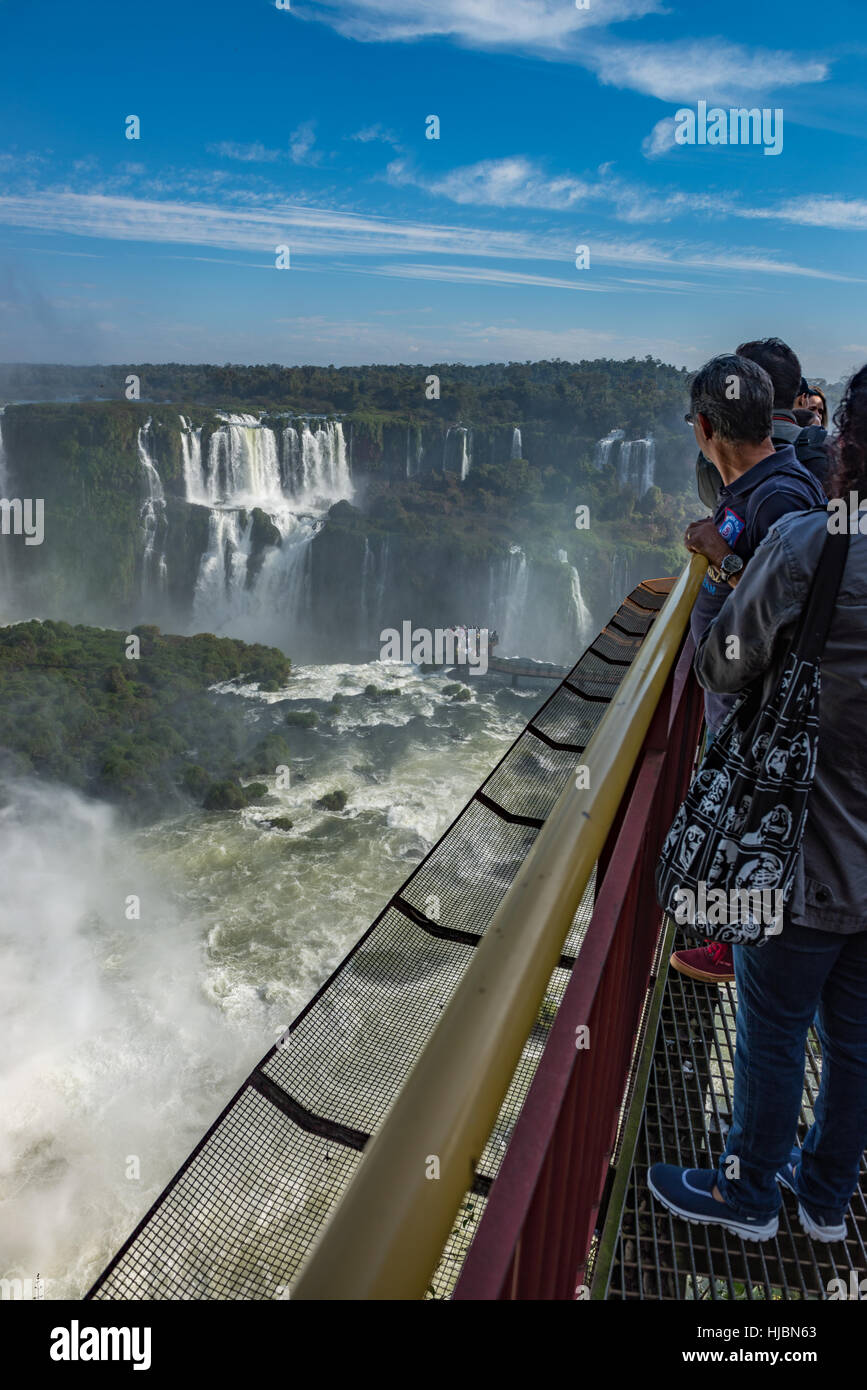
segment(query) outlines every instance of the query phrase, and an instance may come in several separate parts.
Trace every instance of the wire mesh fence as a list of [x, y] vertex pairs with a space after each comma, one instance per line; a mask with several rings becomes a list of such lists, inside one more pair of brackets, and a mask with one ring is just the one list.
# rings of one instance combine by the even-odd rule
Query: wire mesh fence
[[[535, 716], [485, 782], [279, 1041], [258, 1064], [87, 1295], [97, 1299], [272, 1299], [286, 1294], [307, 1252], [445, 1007], [477, 945], [557, 800], [664, 601], [671, 580], [639, 584]], [[537, 1019], [431, 1285], [430, 1297], [448, 1297], [530, 1084], [593, 908], [592, 881], [577, 911]]]

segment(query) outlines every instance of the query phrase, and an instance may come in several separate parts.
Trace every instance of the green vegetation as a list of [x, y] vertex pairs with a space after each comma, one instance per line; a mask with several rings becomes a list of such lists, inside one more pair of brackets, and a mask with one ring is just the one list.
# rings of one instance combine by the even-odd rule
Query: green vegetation
[[315, 808], [334, 812], [340, 812], [344, 810], [348, 801], [347, 793], [340, 789], [338, 789], [326, 794], [321, 798], [314, 802]]
[[390, 689], [378, 687], [373, 683], [365, 685], [364, 692], [365, 697], [377, 701], [388, 700], [399, 698], [401, 692], [397, 689]]
[[312, 728], [317, 726], [319, 722], [319, 716], [317, 712], [313, 711], [293, 711], [288, 712], [285, 723], [291, 727], [308, 728]]
[[242, 698], [210, 692], [212, 684], [235, 679], [259, 682], [266, 690], [286, 684], [291, 664], [278, 650], [205, 634], [187, 638], [163, 635], [152, 625], [133, 628], [140, 647], [138, 658], [129, 659], [130, 634], [48, 621], [33, 621], [0, 629], [0, 748], [8, 754], [12, 771], [54, 779], [122, 806], [134, 817], [145, 820], [193, 801], [212, 809], [234, 809], [268, 792], [263, 782], [241, 789], [238, 777], [274, 772], [277, 763], [289, 763], [289, 747], [278, 734], [266, 734], [252, 747]]
[[267, 823], [270, 827], [284, 831], [292, 831], [294, 823], [290, 818], [281, 816], [271, 818]]

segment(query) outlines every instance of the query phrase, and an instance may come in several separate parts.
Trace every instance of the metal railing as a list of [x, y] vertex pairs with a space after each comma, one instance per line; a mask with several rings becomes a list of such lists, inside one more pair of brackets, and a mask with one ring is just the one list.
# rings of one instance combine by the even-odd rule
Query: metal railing
[[[585, 888], [598, 861], [608, 862], [590, 929], [545, 1051], [558, 1059], [558, 1081], [571, 1087], [571, 1111], [548, 1107], [546, 1135], [535, 1144], [524, 1116], [537, 1105], [541, 1084], [537, 1073], [456, 1291], [460, 1297], [567, 1296], [575, 1250], [588, 1241], [586, 1202], [569, 1211], [570, 1236], [553, 1252], [551, 1242], [565, 1213], [562, 1174], [575, 1146], [569, 1142], [576, 1123], [599, 1137], [584, 1165], [598, 1205], [598, 1184], [592, 1179], [610, 1145], [622, 1088], [610, 1124], [582, 1083], [574, 1027], [590, 1027], [588, 1057], [616, 1056], [605, 1076], [606, 1096], [628, 1063], [650, 962], [629, 969], [627, 931], [617, 929], [636, 909], [635, 893], [646, 890], [647, 864], [632, 841], [642, 842], [632, 798], [612, 856], [605, 847], [640, 758], [643, 806], [660, 802], [655, 793], [647, 800], [648, 777], [671, 794], [678, 780], [663, 750], [673, 732], [668, 707], [675, 688], [680, 709], [689, 684], [682, 663], [675, 680], [673, 672], [706, 563], [696, 555], [684, 569], [584, 753], [585, 775], [568, 783], [496, 913], [450, 1001], [301, 1272], [292, 1299], [415, 1299], [424, 1295], [507, 1090]], [[536, 1293], [552, 1257], [558, 1269], [555, 1294]], [[633, 1022], [622, 1018], [620, 972], [626, 968]], [[554, 1201], [541, 1188], [559, 1173], [561, 1190]], [[621, 875], [624, 853], [641, 872]], [[564, 1068], [566, 1038], [572, 1067]]]

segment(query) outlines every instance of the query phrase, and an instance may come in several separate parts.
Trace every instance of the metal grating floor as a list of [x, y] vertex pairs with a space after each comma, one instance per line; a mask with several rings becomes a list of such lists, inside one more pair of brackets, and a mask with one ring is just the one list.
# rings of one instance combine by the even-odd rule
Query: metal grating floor
[[[760, 1244], [679, 1220], [653, 1202], [644, 1180], [649, 1165], [659, 1161], [706, 1167], [720, 1158], [730, 1120], [736, 996], [734, 985], [708, 986], [670, 970], [665, 986], [644, 1104], [620, 1219], [620, 1228], [607, 1287], [601, 1294], [609, 1300], [784, 1300], [823, 1299], [830, 1279], [843, 1278], [848, 1289], [850, 1269], [867, 1274], [867, 1165], [862, 1158], [862, 1179], [848, 1212], [848, 1240], [830, 1245], [811, 1242], [800, 1228], [795, 1197], [784, 1191], [778, 1237]], [[821, 1061], [815, 1036], [811, 1031], [807, 1046], [805, 1086], [798, 1137], [801, 1142], [812, 1119], [812, 1104], [818, 1089]]]
[[[508, 886], [514, 878], [669, 592], [671, 579], [640, 584], [533, 718], [490, 776], [275, 1047], [260, 1062], [87, 1295], [97, 1299], [270, 1299], [283, 1294], [433, 1028]], [[594, 890], [592, 881], [578, 910], [543, 1004], [429, 1292], [431, 1297], [448, 1297], [528, 1089], [592, 910]]]

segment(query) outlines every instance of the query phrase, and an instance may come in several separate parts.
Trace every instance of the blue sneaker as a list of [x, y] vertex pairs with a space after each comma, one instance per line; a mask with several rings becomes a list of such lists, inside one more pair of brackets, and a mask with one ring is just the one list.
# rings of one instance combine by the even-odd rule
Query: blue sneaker
[[770, 1239], [776, 1235], [779, 1222], [776, 1213], [770, 1218], [739, 1216], [726, 1204], [715, 1199], [712, 1194], [717, 1178], [716, 1170], [688, 1169], [661, 1163], [652, 1166], [648, 1171], [648, 1185], [654, 1197], [670, 1211], [691, 1223], [701, 1225], [719, 1225], [729, 1232], [748, 1240], [761, 1241]]
[[800, 1165], [800, 1150], [797, 1146], [792, 1149], [789, 1159], [777, 1172], [776, 1177], [778, 1182], [794, 1194], [798, 1199], [798, 1215], [802, 1229], [811, 1239], [824, 1243], [832, 1243], [846, 1239], [848, 1233], [845, 1218], [840, 1222], [834, 1223], [827, 1213], [807, 1210], [797, 1191], [796, 1184], [796, 1171]]

